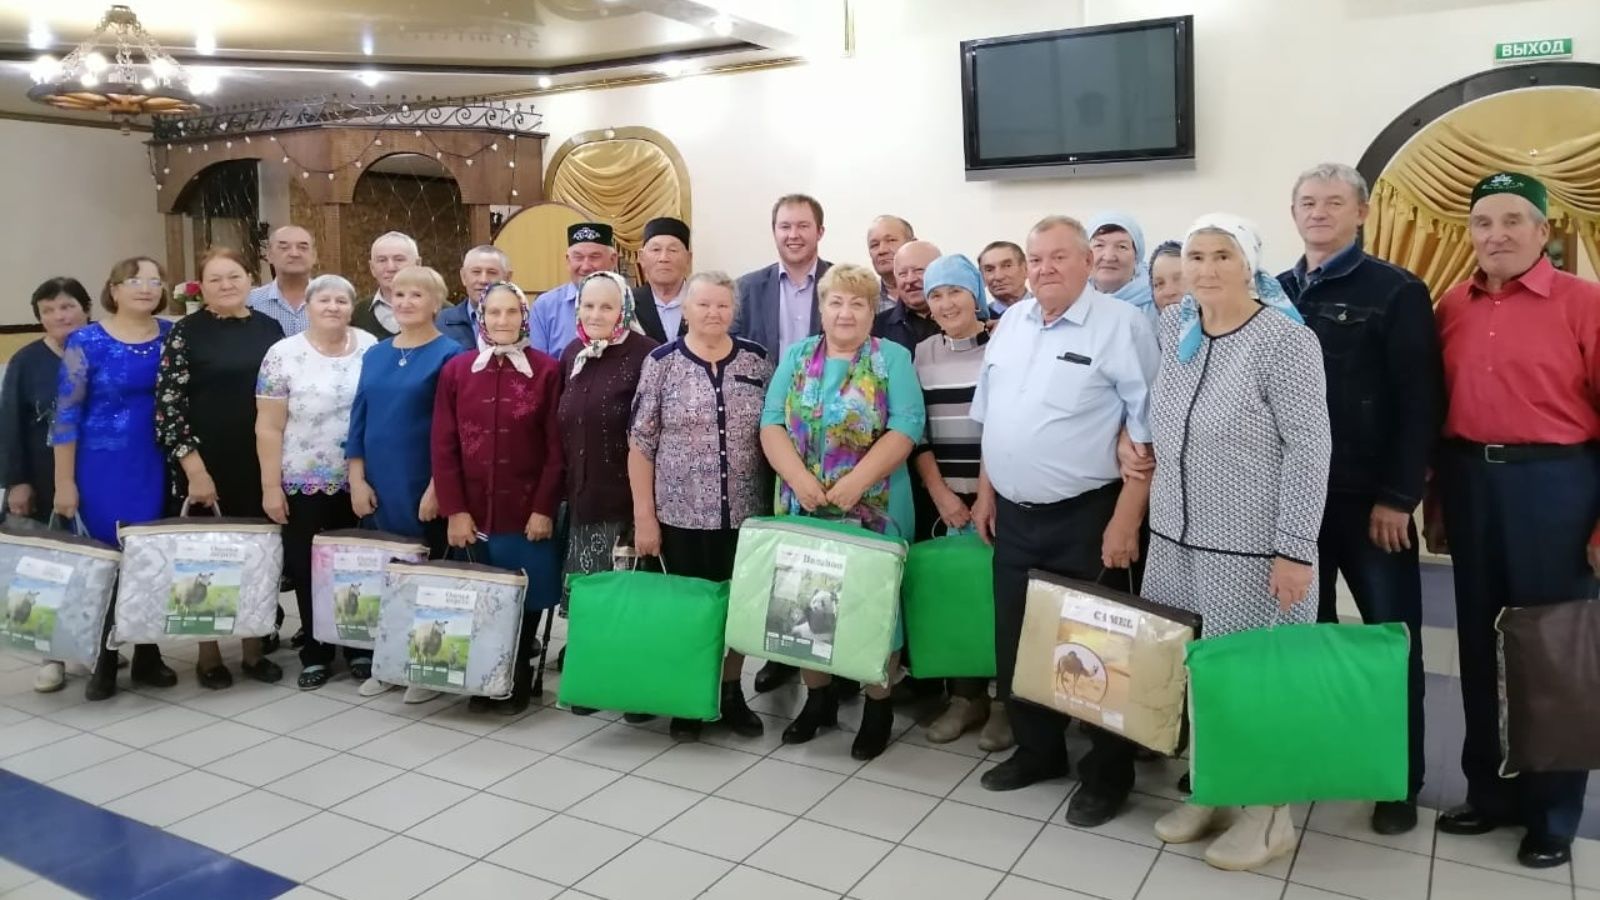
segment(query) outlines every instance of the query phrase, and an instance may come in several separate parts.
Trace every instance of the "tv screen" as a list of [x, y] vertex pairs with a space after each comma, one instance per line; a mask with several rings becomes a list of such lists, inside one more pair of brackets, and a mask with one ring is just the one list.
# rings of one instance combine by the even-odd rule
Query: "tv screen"
[[966, 163], [969, 173], [1025, 168], [1193, 158], [1192, 51], [1190, 41], [1192, 17], [1175, 18], [963, 42], [962, 47]]

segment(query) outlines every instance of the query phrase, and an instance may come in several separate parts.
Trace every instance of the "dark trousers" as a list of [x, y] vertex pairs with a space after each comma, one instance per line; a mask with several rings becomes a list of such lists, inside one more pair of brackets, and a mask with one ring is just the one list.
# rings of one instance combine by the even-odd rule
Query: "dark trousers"
[[[284, 571], [295, 593], [305, 639], [298, 655], [303, 666], [328, 665], [334, 660], [336, 645], [318, 642], [314, 637], [312, 595], [312, 545], [315, 535], [325, 531], [355, 527], [357, 520], [347, 491], [334, 494], [291, 494], [287, 496], [288, 520], [282, 529]], [[345, 647], [344, 656], [347, 661], [371, 656], [371, 652]]]
[[[998, 497], [994, 552], [997, 692], [1006, 702], [1019, 754], [1040, 767], [1058, 768], [1068, 762], [1063, 733], [1070, 720], [1058, 712], [1009, 696], [1025, 612], [1028, 571], [1032, 568], [1120, 589], [1127, 587], [1129, 575], [1126, 571], [1105, 571], [1100, 560], [1104, 532], [1114, 511], [1122, 484], [1117, 482], [1063, 502], [1040, 507], [1025, 507]], [[1133, 786], [1135, 745], [1120, 736], [1094, 727], [1090, 732], [1093, 749], [1080, 766], [1083, 784], [1108, 793], [1126, 793]]]
[[1470, 804], [1490, 815], [1521, 819], [1533, 835], [1569, 841], [1575, 834], [1583, 811], [1588, 772], [1524, 773], [1510, 780], [1500, 777], [1496, 617], [1503, 607], [1550, 604], [1595, 597], [1597, 587], [1586, 557], [1587, 542], [1600, 514], [1600, 454], [1590, 451], [1572, 457], [1516, 463], [1491, 463], [1464, 446], [1448, 444], [1441, 450], [1438, 472], [1446, 531], [1454, 563], [1459, 656], [1466, 729], [1462, 760]]
[[1405, 623], [1410, 633], [1408, 685], [1409, 763], [1410, 795], [1415, 798], [1423, 785], [1425, 766], [1424, 719], [1424, 676], [1421, 633], [1421, 590], [1418, 535], [1414, 526], [1410, 528], [1411, 549], [1389, 554], [1373, 544], [1368, 533], [1373, 499], [1357, 495], [1330, 493], [1319, 539], [1319, 622], [1337, 623], [1336, 578], [1342, 572], [1365, 623]]

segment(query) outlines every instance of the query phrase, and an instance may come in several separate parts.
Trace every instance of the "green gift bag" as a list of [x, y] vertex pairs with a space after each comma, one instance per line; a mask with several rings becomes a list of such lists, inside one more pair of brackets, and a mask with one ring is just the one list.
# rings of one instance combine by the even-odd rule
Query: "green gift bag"
[[720, 714], [720, 688], [729, 584], [643, 571], [611, 571], [572, 579], [566, 657], [560, 680], [559, 699], [564, 705], [714, 721]]
[[1190, 684], [1192, 802], [1202, 805], [1275, 805], [1324, 800], [1402, 800], [1408, 795], [1407, 666], [1409, 639], [1403, 624], [1363, 625], [1318, 624], [1282, 626], [1241, 632], [1191, 643], [1187, 655]]
[[961, 677], [992, 677], [996, 674], [993, 578], [993, 550], [974, 533], [941, 537], [913, 544], [907, 553], [902, 588], [902, 603], [914, 677], [922, 678]]

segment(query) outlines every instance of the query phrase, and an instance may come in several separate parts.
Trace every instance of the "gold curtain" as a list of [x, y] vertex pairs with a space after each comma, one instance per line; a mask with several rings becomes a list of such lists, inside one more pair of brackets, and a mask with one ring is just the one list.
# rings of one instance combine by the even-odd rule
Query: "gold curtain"
[[643, 243], [643, 226], [651, 219], [664, 215], [687, 219], [682, 197], [687, 193], [672, 159], [659, 145], [643, 139], [623, 138], [592, 141], [572, 148], [559, 162], [546, 194], [549, 200], [570, 204], [613, 226], [617, 247], [624, 261], [618, 269], [632, 275], [632, 261]]
[[[1571, 228], [1596, 267], [1600, 269], [1600, 113], [1600, 91], [1579, 98], [1566, 91], [1529, 91], [1496, 98], [1501, 109], [1471, 109], [1474, 115], [1456, 121], [1455, 116], [1435, 123], [1397, 156], [1374, 185], [1372, 208], [1366, 231], [1367, 251], [1411, 270], [1426, 282], [1435, 297], [1470, 275], [1476, 265], [1466, 224], [1472, 188], [1484, 175], [1501, 170], [1524, 171], [1540, 179], [1549, 189], [1549, 215], [1555, 229]], [[1516, 103], [1518, 116], [1565, 124], [1568, 137], [1538, 148], [1504, 146], [1485, 134], [1526, 134], [1503, 116], [1508, 103]]]

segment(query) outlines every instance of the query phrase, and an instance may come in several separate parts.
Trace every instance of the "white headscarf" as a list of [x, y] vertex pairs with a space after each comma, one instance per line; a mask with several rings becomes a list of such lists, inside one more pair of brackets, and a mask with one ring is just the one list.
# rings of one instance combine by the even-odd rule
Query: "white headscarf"
[[[1237, 244], [1252, 275], [1253, 293], [1260, 303], [1303, 325], [1303, 318], [1286, 295], [1276, 278], [1262, 269], [1260, 260], [1262, 243], [1255, 225], [1243, 218], [1229, 213], [1212, 213], [1200, 217], [1190, 227], [1184, 239], [1185, 251], [1196, 234], [1209, 231], [1221, 231], [1232, 237]], [[1191, 294], [1186, 294], [1180, 302], [1180, 329], [1176, 355], [1179, 362], [1187, 362], [1198, 352], [1203, 342], [1203, 333], [1197, 303]]]
[[[569, 380], [576, 378], [589, 359], [599, 358], [608, 347], [623, 343], [630, 332], [643, 334], [635, 314], [635, 303], [631, 289], [622, 275], [610, 271], [598, 271], [587, 276], [580, 282], [578, 292], [579, 320], [576, 325], [578, 336], [583, 342], [583, 346], [576, 355]], [[612, 281], [620, 291], [621, 308], [619, 320], [611, 335], [604, 339], [595, 340], [588, 337], [581, 319], [581, 307], [582, 293], [589, 283], [597, 279], [606, 279]]]

